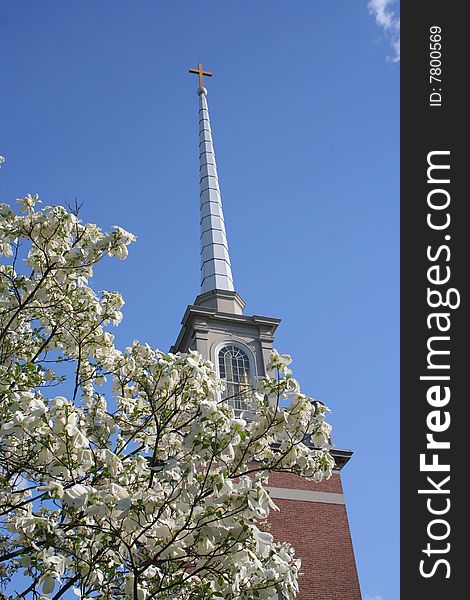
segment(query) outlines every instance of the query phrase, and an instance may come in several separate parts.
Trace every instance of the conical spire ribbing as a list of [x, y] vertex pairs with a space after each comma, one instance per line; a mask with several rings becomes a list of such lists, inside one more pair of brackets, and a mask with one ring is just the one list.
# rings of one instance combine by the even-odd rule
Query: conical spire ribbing
[[232, 274], [219, 185], [206, 95], [207, 89], [203, 87], [198, 89], [199, 99], [199, 130], [200, 152], [200, 216], [201, 238], [201, 293], [217, 290], [234, 291], [234, 287]]

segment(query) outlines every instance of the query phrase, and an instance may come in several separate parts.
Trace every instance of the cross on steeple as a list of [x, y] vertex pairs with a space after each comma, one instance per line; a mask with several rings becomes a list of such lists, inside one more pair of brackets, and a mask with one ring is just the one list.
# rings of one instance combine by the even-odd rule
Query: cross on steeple
[[190, 73], [198, 74], [199, 76], [199, 84], [202, 89], [204, 87], [204, 83], [203, 76], [212, 77], [213, 73], [206, 71], [203, 70], [202, 65], [200, 62], [197, 69], [191, 68], [189, 70]]

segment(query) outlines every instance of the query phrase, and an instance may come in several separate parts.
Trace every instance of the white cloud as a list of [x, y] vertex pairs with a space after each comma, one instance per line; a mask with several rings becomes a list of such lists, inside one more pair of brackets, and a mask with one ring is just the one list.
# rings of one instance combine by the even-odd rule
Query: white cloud
[[[394, 51], [394, 55], [387, 58], [393, 62], [398, 62], [400, 59], [400, 17], [396, 13], [394, 9], [395, 0], [368, 0], [368, 6], [369, 14], [374, 17], [376, 22], [384, 31], [385, 36], [390, 39], [391, 45]], [[373, 597], [371, 600], [375, 600]]]
[[378, 595], [372, 595], [374, 596], [366, 595], [364, 599], [365, 600], [384, 600], [382, 596]]

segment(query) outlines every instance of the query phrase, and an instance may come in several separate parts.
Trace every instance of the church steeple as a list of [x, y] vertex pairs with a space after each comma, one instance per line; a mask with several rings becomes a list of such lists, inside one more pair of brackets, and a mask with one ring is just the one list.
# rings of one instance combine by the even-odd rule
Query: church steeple
[[201, 291], [196, 301], [197, 305], [210, 306], [229, 313], [241, 314], [245, 305], [240, 296], [235, 292], [219, 184], [207, 99], [207, 90], [204, 84], [204, 76], [212, 77], [212, 73], [203, 70], [200, 63], [197, 69], [188, 69], [192, 73], [199, 74], [199, 87], [197, 91], [199, 98], [199, 151], [200, 173], [200, 245]]
[[199, 99], [200, 171], [201, 291], [193, 304], [188, 306], [182, 321], [182, 327], [171, 352], [186, 351], [190, 349], [196, 350], [217, 365], [222, 356], [236, 354], [241, 363], [234, 372], [241, 373], [240, 369], [255, 382], [257, 377], [263, 375], [272, 347], [274, 333], [280, 321], [276, 318], [253, 315], [249, 316], [243, 314], [245, 303], [234, 288], [222, 207], [207, 101], [207, 90], [204, 86], [203, 76], [209, 77], [213, 74], [203, 70], [200, 63], [197, 69], [190, 69], [190, 73], [196, 73], [199, 77]]

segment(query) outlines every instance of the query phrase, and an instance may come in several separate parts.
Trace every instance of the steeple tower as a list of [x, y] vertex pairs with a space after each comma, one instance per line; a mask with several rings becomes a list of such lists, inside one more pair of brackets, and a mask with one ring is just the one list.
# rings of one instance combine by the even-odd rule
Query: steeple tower
[[[273, 344], [274, 334], [280, 322], [277, 318], [243, 314], [245, 303], [235, 290], [232, 273], [207, 102], [207, 90], [204, 86], [204, 76], [209, 77], [213, 74], [203, 70], [200, 63], [197, 69], [189, 69], [199, 76], [199, 108], [201, 271], [201, 291], [194, 303], [188, 306], [183, 317], [181, 330], [171, 352], [184, 352], [195, 349], [205, 358], [213, 362], [221, 379], [225, 380], [227, 390], [221, 394], [221, 399], [231, 404], [237, 415], [250, 407], [258, 378], [265, 375]], [[322, 590], [322, 598], [341, 600], [360, 600], [361, 596], [357, 576], [340, 476], [340, 471], [350, 458], [352, 451], [335, 449], [332, 453], [336, 463], [335, 473], [330, 480], [320, 483], [308, 482], [290, 473], [272, 473], [269, 482], [269, 493], [281, 509], [280, 513], [272, 512], [269, 519], [276, 540], [292, 542], [302, 560], [304, 574], [300, 581], [299, 600], [319, 599], [318, 590]]]
[[199, 76], [199, 152], [200, 174], [200, 230], [201, 290], [193, 305], [188, 306], [182, 322], [182, 328], [172, 351], [185, 351], [189, 348], [197, 350], [216, 364], [222, 351], [229, 345], [234, 353], [237, 347], [243, 355], [240, 360], [249, 366], [249, 376], [254, 386], [257, 377], [264, 375], [266, 362], [272, 349], [273, 335], [280, 321], [276, 318], [244, 315], [245, 302], [235, 290], [230, 259], [211, 127], [207, 99], [207, 90], [204, 84], [204, 76], [211, 77], [212, 73], [203, 70], [201, 63], [197, 69], [188, 69]]

